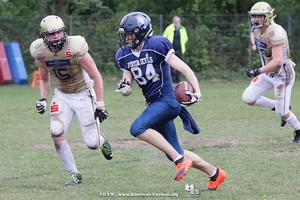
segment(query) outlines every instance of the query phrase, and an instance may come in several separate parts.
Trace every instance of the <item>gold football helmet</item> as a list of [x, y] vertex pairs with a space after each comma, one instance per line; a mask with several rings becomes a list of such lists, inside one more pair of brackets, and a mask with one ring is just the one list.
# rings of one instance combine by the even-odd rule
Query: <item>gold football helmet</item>
[[[45, 44], [52, 52], [57, 52], [61, 50], [65, 43], [67, 38], [66, 29], [66, 27], [62, 19], [59, 17], [55, 15], [50, 15], [46, 17], [40, 22], [40, 30], [39, 28], [40, 34], [41, 34]], [[55, 32], [63, 31], [63, 35], [62, 38], [59, 39], [54, 41], [49, 41], [47, 37], [47, 34], [55, 33]]]
[[[249, 13], [249, 19], [251, 23], [251, 25], [256, 27], [257, 28], [269, 25], [271, 24], [276, 16], [276, 15], [273, 14], [274, 10], [268, 3], [264, 2], [257, 2], [257, 3], [253, 5], [251, 9], [248, 13]], [[257, 22], [253, 22], [253, 19], [251, 19], [251, 16], [256, 16], [254, 15], [259, 15], [264, 16], [264, 20], [263, 24], [258, 24]]]

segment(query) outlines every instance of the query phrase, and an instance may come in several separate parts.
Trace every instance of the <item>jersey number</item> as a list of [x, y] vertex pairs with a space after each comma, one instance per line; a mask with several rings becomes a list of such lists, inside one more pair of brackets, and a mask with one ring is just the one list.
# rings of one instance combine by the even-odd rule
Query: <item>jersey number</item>
[[132, 67], [131, 69], [132, 75], [133, 73], [134, 78], [138, 83], [140, 85], [145, 85], [149, 80], [153, 80], [151, 81], [155, 82], [159, 80], [159, 76], [156, 72], [152, 64], [147, 64], [146, 69], [145, 76], [143, 76], [142, 69], [138, 67]]
[[53, 69], [53, 72], [58, 79], [61, 80], [67, 80], [71, 78], [71, 75], [67, 73], [65, 72], [67, 72], [67, 68], [61, 68], [57, 69]]

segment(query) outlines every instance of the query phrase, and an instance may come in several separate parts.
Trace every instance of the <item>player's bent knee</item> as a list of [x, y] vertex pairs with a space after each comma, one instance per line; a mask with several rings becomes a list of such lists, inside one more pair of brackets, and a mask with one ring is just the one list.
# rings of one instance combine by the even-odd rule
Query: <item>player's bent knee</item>
[[62, 122], [55, 120], [51, 122], [50, 127], [50, 131], [53, 137], [54, 136], [59, 136], [63, 134], [64, 132], [64, 128]]
[[[277, 111], [275, 108], [276, 114], [280, 117], [284, 117], [287, 118], [285, 117], [289, 114], [287, 113], [285, 113], [281, 111]], [[278, 108], [278, 110], [279, 110], [279, 109]]]
[[252, 99], [247, 97], [248, 96], [243, 95], [242, 98], [243, 102], [251, 106], [253, 106], [254, 105], [256, 101]]
[[140, 135], [148, 130], [148, 127], [142, 125], [142, 124], [134, 122], [131, 126], [130, 129], [130, 134], [135, 137], [139, 136]]
[[254, 99], [253, 98], [251, 94], [250, 96], [247, 88], [244, 92], [243, 91], [242, 98], [243, 102], [251, 106], [253, 106], [255, 104], [256, 100]]
[[136, 137], [146, 132], [148, 128], [142, 128], [137, 126], [133, 126], [133, 124], [130, 128], [130, 134], [135, 137]]
[[85, 143], [89, 149], [95, 150], [99, 148], [99, 147], [103, 145], [104, 141], [104, 139], [98, 132], [98, 130], [94, 129], [96, 130], [91, 130], [87, 131], [84, 135], [85, 135], [84, 138]]

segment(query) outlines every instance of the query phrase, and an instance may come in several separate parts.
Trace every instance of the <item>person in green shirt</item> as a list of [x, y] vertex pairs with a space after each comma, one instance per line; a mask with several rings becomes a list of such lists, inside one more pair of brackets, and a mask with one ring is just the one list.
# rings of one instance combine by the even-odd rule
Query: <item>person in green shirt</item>
[[[173, 45], [173, 49], [175, 50], [175, 55], [181, 59], [182, 59], [183, 55], [186, 51], [186, 44], [188, 40], [188, 37], [187, 32], [184, 26], [183, 27], [181, 23], [181, 19], [179, 16], [175, 15], [173, 18], [173, 23], [166, 27], [165, 32], [164, 30], [163, 36], [167, 38]], [[175, 70], [172, 67], [171, 69], [171, 73], [173, 82], [178, 83], [181, 81], [180, 78], [180, 72]]]

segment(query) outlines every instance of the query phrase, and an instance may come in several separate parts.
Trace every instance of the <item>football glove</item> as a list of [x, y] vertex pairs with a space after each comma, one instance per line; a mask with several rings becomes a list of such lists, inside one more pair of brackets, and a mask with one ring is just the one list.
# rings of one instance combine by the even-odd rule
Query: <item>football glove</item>
[[122, 94], [126, 94], [130, 88], [130, 79], [127, 79], [125, 78], [121, 80], [119, 84], [118, 82], [118, 89], [115, 90], [115, 91], [120, 93]]
[[107, 111], [105, 110], [101, 110], [97, 108], [96, 109], [94, 113], [94, 116], [95, 120], [98, 118], [101, 124], [105, 119], [107, 119], [109, 115]]
[[246, 71], [248, 77], [255, 77], [260, 74], [261, 74], [261, 72], [259, 68], [255, 69], [251, 68], [248, 68]]
[[194, 104], [201, 100], [202, 100], [202, 98], [201, 94], [197, 93], [193, 93], [188, 91], [186, 91], [186, 94], [191, 96], [191, 100], [188, 102], [182, 102], [181, 105], [184, 106], [189, 106]]
[[44, 114], [45, 111], [47, 106], [47, 99], [43, 98], [39, 100], [36, 102], [36, 108], [38, 112], [38, 113], [43, 114]]

